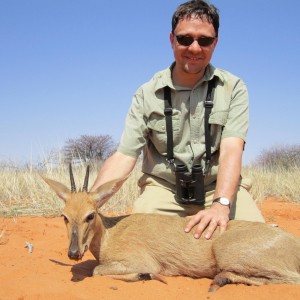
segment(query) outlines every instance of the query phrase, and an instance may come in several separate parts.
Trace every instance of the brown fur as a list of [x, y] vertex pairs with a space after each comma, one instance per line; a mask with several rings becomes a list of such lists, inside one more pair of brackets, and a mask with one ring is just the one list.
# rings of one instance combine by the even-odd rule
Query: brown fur
[[88, 247], [100, 264], [93, 270], [93, 275], [105, 275], [128, 281], [155, 279], [165, 282], [162, 276], [177, 276], [181, 275], [200, 278], [205, 277], [213, 279], [210, 290], [214, 291], [221, 286], [230, 283], [241, 283], [251, 285], [258, 285], [276, 283], [300, 284], [300, 240], [283, 230], [261, 223], [242, 221], [230, 221], [226, 232], [220, 235], [216, 231], [211, 240], [195, 239], [192, 233], [185, 233], [186, 218], [153, 214], [136, 214], [114, 218], [108, 218], [98, 213], [98, 208], [121, 186], [121, 181], [110, 182], [102, 186], [94, 193], [81, 192], [72, 193], [63, 185], [52, 180], [43, 178], [65, 202], [64, 214], [70, 240], [69, 257], [75, 259], [81, 259]]

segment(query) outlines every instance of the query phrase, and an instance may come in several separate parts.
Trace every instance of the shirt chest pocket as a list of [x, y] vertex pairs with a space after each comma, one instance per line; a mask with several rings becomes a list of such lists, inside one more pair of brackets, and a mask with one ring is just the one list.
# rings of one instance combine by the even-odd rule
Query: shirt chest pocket
[[[149, 119], [148, 122], [147, 126], [149, 131], [149, 138], [155, 147], [160, 153], [165, 154], [167, 150], [167, 139], [166, 120], [164, 115], [154, 114], [152, 114]], [[175, 141], [180, 129], [180, 120], [178, 115], [173, 115], [172, 118], [173, 140]]]

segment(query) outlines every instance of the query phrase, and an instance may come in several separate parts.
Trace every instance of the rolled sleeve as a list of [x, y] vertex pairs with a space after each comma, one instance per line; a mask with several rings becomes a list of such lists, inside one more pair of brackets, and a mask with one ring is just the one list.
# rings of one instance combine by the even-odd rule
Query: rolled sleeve
[[118, 149], [118, 151], [126, 155], [131, 156], [136, 158], [140, 155], [143, 148], [146, 142], [147, 132], [148, 132], [144, 115], [144, 99], [142, 89], [139, 89], [134, 96], [131, 106], [126, 118], [125, 126]]

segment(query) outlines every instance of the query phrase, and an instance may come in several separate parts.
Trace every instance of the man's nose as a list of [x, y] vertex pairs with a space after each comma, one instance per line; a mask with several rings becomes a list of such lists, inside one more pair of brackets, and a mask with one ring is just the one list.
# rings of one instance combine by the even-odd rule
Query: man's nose
[[189, 46], [189, 50], [192, 51], [202, 51], [202, 48], [199, 44], [197, 40], [194, 40], [192, 44]]

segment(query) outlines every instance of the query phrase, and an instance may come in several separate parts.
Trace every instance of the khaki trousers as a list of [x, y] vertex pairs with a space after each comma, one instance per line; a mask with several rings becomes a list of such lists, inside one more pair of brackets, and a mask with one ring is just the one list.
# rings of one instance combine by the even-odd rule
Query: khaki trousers
[[[201, 206], [189, 204], [185, 205], [178, 204], [175, 199], [174, 188], [173, 186], [158, 178], [154, 178], [144, 174], [139, 181], [139, 185], [141, 189], [141, 194], [134, 203], [133, 210], [134, 213], [158, 213], [170, 215], [178, 215], [183, 217], [195, 214], [200, 210], [205, 209], [210, 207], [213, 199], [214, 191], [210, 191], [206, 193], [205, 206]], [[232, 204], [230, 212], [230, 219], [263, 222], [265, 221], [260, 211], [256, 205], [253, 199], [248, 191], [251, 187], [251, 181], [243, 179], [240, 185], [239, 185], [237, 194], [233, 204]]]

